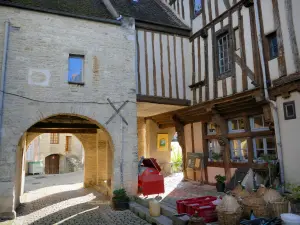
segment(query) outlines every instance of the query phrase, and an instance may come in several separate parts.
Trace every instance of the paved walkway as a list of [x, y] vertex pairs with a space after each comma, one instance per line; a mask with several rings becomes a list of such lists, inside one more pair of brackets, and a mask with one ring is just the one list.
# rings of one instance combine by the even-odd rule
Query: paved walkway
[[129, 211], [128, 210], [120, 212], [113, 211], [109, 205], [109, 200], [104, 196], [93, 189], [83, 189], [83, 184], [78, 181], [82, 181], [82, 172], [78, 172], [68, 174], [35, 176], [27, 177], [25, 188], [26, 192], [22, 199], [22, 203], [17, 210], [17, 219], [14, 221], [0, 222], [0, 225], [12, 224], [25, 225], [29, 224], [34, 225], [71, 224], [83, 224], [116, 225], [148, 225], [148, 223], [142, 220]]

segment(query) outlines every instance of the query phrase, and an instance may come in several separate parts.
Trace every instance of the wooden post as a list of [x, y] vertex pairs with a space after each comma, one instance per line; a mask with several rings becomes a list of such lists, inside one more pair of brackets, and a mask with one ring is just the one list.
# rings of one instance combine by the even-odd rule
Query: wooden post
[[184, 125], [177, 116], [173, 116], [173, 120], [175, 124], [175, 129], [177, 133], [178, 137], [178, 141], [182, 149], [182, 155], [183, 167], [183, 171], [184, 179], [187, 179], [187, 174], [186, 167], [187, 169], [186, 163], [187, 159], [186, 158], [187, 156], [186, 151], [185, 140], [184, 129]]

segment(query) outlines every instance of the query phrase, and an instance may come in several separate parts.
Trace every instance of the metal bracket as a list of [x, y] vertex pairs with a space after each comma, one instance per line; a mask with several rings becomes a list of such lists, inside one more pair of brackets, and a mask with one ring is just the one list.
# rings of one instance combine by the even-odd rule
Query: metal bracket
[[115, 111], [115, 112], [105, 124], [106, 125], [108, 125], [116, 115], [119, 115], [125, 124], [128, 126], [128, 122], [125, 119], [120, 113], [121, 109], [129, 102], [128, 100], [123, 103], [119, 108], [118, 110], [110, 100], [108, 97], [107, 100], [111, 106]]

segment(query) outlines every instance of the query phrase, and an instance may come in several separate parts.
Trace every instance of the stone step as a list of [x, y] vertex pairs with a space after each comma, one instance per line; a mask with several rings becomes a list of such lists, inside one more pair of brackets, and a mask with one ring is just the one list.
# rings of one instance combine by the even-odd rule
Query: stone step
[[134, 201], [130, 202], [130, 210], [142, 219], [145, 220], [151, 224], [162, 225], [172, 225], [173, 223], [171, 219], [163, 215], [162, 215], [158, 217], [151, 217], [148, 208]]
[[[173, 215], [177, 215], [178, 214], [176, 210], [162, 203], [161, 204], [161, 214], [171, 219], [172, 219]], [[151, 199], [143, 199], [137, 196], [134, 199], [137, 203], [147, 208], [149, 208], [149, 201], [153, 200]]]

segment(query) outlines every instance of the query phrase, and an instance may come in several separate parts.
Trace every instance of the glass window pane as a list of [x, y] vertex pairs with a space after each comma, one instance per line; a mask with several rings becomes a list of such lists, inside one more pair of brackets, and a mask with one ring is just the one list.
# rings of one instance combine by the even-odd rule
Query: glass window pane
[[247, 144], [247, 140], [246, 139], [242, 139], [240, 140], [241, 144], [241, 149], [248, 149]]
[[264, 126], [263, 116], [255, 116], [254, 119], [254, 128], [263, 128]]
[[236, 120], [232, 120], [231, 123], [231, 129], [234, 130], [238, 130], [238, 121]]
[[238, 120], [239, 124], [239, 129], [244, 129], [244, 120], [242, 119], [240, 119]]
[[201, 0], [194, 0], [194, 11], [196, 15], [199, 13], [202, 7], [201, 4]]
[[239, 149], [239, 144], [238, 140], [232, 140], [233, 146], [233, 148], [234, 150]]
[[275, 139], [273, 138], [266, 138], [267, 148], [268, 149], [275, 149], [276, 147]]
[[241, 49], [240, 48], [240, 42], [239, 33], [239, 29], [236, 29], [235, 32], [235, 50]]
[[256, 138], [255, 141], [256, 145], [256, 149], [262, 149], [263, 151], [264, 147], [263, 140], [262, 138]]
[[242, 156], [244, 159], [248, 159], [248, 151], [245, 149], [243, 149], [242, 152]]
[[287, 115], [289, 117], [295, 116], [293, 115], [295, 114], [293, 105], [286, 105], [286, 109]]
[[264, 156], [264, 150], [257, 150], [257, 158]]
[[82, 82], [82, 78], [83, 62], [83, 57], [71, 57], [73, 56], [69, 57], [69, 68], [68, 77], [68, 81], [75, 82]]

